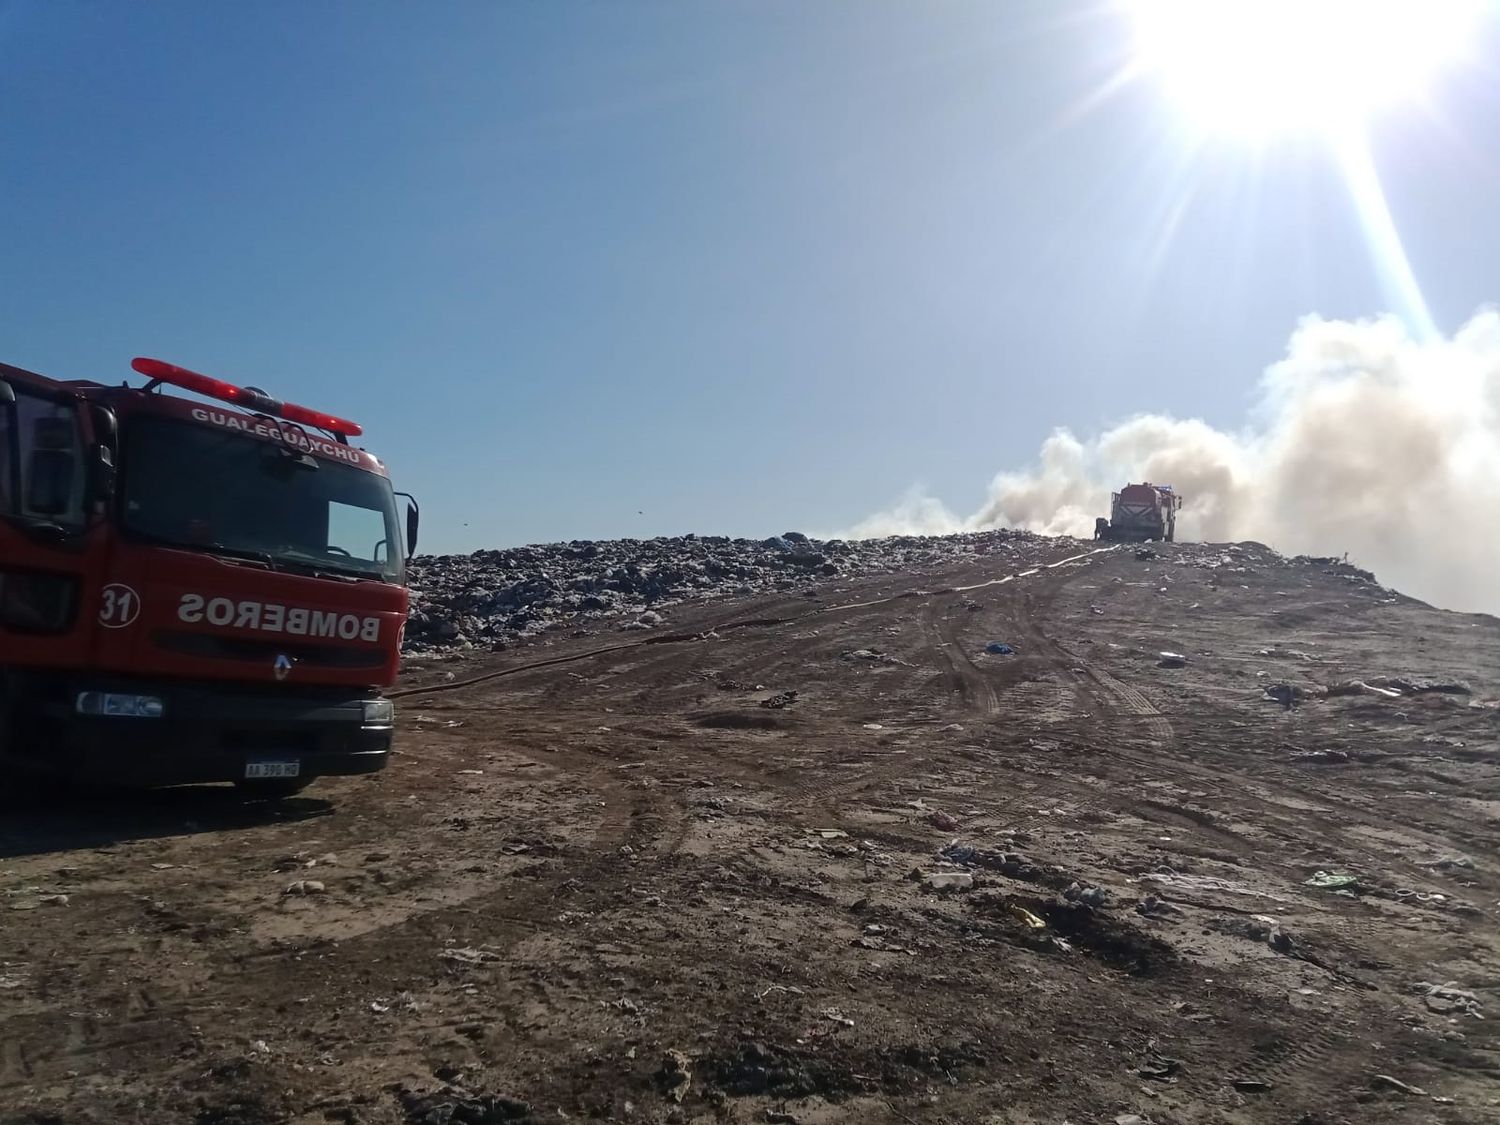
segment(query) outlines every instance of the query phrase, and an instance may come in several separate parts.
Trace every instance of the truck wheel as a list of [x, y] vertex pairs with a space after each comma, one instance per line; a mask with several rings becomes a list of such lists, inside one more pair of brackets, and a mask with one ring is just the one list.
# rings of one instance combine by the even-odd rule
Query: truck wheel
[[314, 779], [310, 778], [290, 778], [286, 779], [266, 779], [238, 780], [234, 784], [246, 798], [265, 800], [279, 800], [297, 795], [310, 785]]

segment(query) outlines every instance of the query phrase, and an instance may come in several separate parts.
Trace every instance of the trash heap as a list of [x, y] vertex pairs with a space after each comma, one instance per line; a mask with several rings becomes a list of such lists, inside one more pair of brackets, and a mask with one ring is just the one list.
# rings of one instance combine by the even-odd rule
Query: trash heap
[[1004, 529], [949, 536], [907, 536], [853, 541], [813, 539], [795, 531], [763, 540], [691, 535], [643, 540], [582, 541], [481, 551], [466, 555], [419, 556], [410, 567], [412, 604], [403, 644], [408, 653], [431, 653], [502, 649], [520, 640], [557, 628], [652, 628], [665, 622], [661, 610], [685, 601], [830, 587], [851, 578], [897, 572], [909, 574], [975, 557], [1011, 555], [1045, 540], [1033, 532]]

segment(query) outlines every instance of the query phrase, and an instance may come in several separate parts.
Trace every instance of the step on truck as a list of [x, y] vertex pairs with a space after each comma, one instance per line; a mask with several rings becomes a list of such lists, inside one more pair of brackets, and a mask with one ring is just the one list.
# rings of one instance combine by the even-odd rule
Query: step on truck
[[[0, 770], [94, 783], [151, 786], [230, 781], [262, 796], [287, 796], [319, 776], [373, 773], [386, 765], [394, 730], [393, 704], [381, 692], [395, 681], [408, 604], [404, 568], [416, 546], [419, 512], [414, 499], [395, 493], [381, 460], [350, 443], [360, 425], [151, 358], [131, 362], [145, 385], [60, 381], [0, 363]], [[209, 401], [164, 392], [169, 387]]]

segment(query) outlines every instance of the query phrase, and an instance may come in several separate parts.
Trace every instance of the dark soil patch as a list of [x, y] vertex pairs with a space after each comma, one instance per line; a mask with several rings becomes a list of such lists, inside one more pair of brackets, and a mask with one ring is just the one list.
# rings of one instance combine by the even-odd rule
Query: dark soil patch
[[716, 711], [697, 716], [694, 721], [698, 727], [708, 729], [741, 730], [782, 730], [787, 725], [780, 715], [767, 711], [748, 712], [732, 711]]
[[[1151, 976], [1176, 963], [1179, 958], [1170, 945], [1137, 929], [1128, 922], [1083, 904], [1042, 898], [1002, 895], [978, 896], [970, 900], [971, 908], [1002, 923], [1008, 939], [1032, 949], [1062, 955], [1070, 951], [1084, 954], [1133, 976]], [[1045, 923], [1045, 928], [1035, 928], [1017, 911], [1022, 909]]]

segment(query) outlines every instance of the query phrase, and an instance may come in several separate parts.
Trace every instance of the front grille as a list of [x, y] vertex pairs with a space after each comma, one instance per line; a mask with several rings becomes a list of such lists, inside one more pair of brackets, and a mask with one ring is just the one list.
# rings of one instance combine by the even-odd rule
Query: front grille
[[155, 630], [151, 636], [152, 642], [160, 649], [184, 655], [223, 660], [254, 661], [268, 664], [283, 654], [303, 666], [336, 669], [369, 669], [382, 667], [387, 662], [387, 654], [380, 650], [324, 645], [293, 644], [225, 637], [204, 633], [169, 630]]
[[304, 730], [227, 731], [220, 734], [220, 743], [225, 750], [243, 753], [266, 753], [311, 754], [323, 749], [324, 732]]

